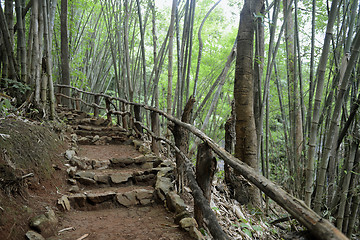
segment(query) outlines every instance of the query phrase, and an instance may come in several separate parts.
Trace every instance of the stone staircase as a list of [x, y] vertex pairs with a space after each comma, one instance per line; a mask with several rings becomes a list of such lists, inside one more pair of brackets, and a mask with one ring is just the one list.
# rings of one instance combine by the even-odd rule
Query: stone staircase
[[[173, 211], [178, 219], [176, 221], [180, 226], [190, 232], [191, 236], [202, 240], [201, 234], [196, 228], [196, 224], [187, 212], [185, 202], [174, 192], [173, 179], [174, 167], [172, 161], [164, 160], [153, 154], [146, 143], [133, 137], [131, 133], [121, 127], [112, 125], [104, 119], [94, 118], [83, 112], [59, 109], [59, 115], [64, 118], [73, 129], [70, 137], [71, 147], [65, 154], [68, 177], [69, 193], [61, 197], [58, 201], [58, 205], [65, 211], [93, 211], [105, 209], [115, 209], [138, 208], [165, 204], [169, 210]], [[191, 239], [187, 232], [187, 237], [182, 236], [178, 239]], [[186, 218], [190, 218], [182, 224], [179, 222]]]

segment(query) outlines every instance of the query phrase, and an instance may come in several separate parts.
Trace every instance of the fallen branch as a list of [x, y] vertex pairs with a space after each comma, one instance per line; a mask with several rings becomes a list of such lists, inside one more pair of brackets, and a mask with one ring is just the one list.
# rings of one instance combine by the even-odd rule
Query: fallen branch
[[76, 229], [73, 227], [69, 227], [62, 229], [58, 231], [59, 234], [66, 231], [70, 231], [70, 230], [74, 231]]
[[280, 223], [292, 220], [295, 218], [291, 216], [287, 216], [279, 219], [273, 220], [275, 221], [270, 222], [270, 224], [274, 225]]
[[82, 240], [89, 236], [89, 234], [84, 234], [84, 235], [77, 239], [75, 240]]
[[21, 177], [23, 179], [31, 177], [34, 177], [34, 173], [30, 173], [28, 174], [27, 174]]

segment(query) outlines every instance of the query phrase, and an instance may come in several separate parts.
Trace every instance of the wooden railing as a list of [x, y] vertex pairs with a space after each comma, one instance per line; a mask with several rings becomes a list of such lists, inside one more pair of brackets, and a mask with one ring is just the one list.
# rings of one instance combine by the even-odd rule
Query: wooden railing
[[[272, 182], [266, 178], [249, 166], [233, 156], [222, 148], [212, 139], [195, 127], [187, 123], [183, 122], [171, 115], [156, 108], [140, 103], [130, 102], [121, 98], [108, 96], [108, 95], [89, 92], [73, 87], [64, 85], [54, 85], [57, 87], [63, 88], [68, 87], [80, 93], [88, 94], [99, 97], [104, 97], [106, 103], [106, 107], [101, 107], [99, 103], [86, 103], [80, 99], [66, 96], [62, 94], [57, 94], [58, 97], [66, 97], [71, 99], [76, 102], [81, 102], [94, 108], [94, 114], [97, 109], [105, 109], [109, 119], [113, 115], [129, 116], [129, 123], [132, 128], [140, 134], [143, 128], [147, 131], [156, 142], [160, 140], [165, 142], [175, 150], [182, 158], [184, 162], [186, 173], [195, 203], [199, 206], [207, 223], [210, 232], [214, 239], [229, 239], [220, 226], [213, 211], [209, 205], [209, 201], [204, 197], [203, 192], [196, 181], [192, 163], [184, 153], [171, 141], [156, 135], [146, 126], [140, 120], [140, 108], [144, 109], [163, 116], [174, 124], [183, 128], [195, 135], [208, 145], [218, 156], [250, 182], [256, 186], [279, 205], [283, 208], [311, 232], [312, 235], [319, 239], [349, 239], [343, 234], [327, 220], [321, 217], [308, 207], [303, 202], [285, 191], [278, 185]], [[127, 105], [134, 106], [135, 119], [130, 112], [123, 112], [111, 109], [111, 106], [115, 106], [111, 101], [118, 101], [123, 104]]]

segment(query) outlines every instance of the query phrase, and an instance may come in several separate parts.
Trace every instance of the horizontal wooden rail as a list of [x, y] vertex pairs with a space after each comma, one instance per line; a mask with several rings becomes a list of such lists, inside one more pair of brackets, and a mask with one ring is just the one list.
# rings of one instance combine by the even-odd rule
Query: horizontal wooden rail
[[70, 97], [64, 94], [60, 93], [55, 93], [56, 96], [60, 96], [66, 98], [76, 101], [79, 101], [86, 105], [90, 107], [96, 107], [100, 109], [105, 109], [103, 110], [107, 109], [105, 107], [101, 107], [101, 106], [95, 103], [91, 103], [91, 104], [84, 101], [83, 99], [74, 97]]
[[[311, 234], [319, 239], [336, 240], [343, 240], [348, 239], [345, 235], [327, 220], [321, 217], [311, 209], [303, 202], [285, 191], [278, 185], [269, 180], [249, 166], [233, 156], [224, 149], [222, 148], [204, 133], [192, 125], [183, 122], [173, 116], [168, 114], [165, 112], [150, 106], [143, 104], [131, 102], [121, 98], [113, 97], [103, 94], [96, 94], [113, 100], [116, 100], [129, 105], [138, 106], [150, 111], [158, 113], [174, 123], [186, 129], [207, 143], [219, 157], [236, 170], [245, 178], [261, 190], [283, 208], [311, 232]], [[94, 93], [86, 92], [70, 86], [62, 85], [55, 85], [61, 87], [69, 87], [84, 93], [95, 95]]]

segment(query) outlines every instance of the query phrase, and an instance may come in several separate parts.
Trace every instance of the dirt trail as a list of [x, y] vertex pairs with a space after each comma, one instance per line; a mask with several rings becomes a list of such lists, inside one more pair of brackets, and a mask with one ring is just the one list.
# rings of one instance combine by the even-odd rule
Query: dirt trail
[[[105, 239], [109, 240], [134, 239], [157, 239], [191, 239], [188, 234], [179, 228], [173, 221], [173, 215], [162, 206], [155, 202], [145, 206], [135, 206], [125, 207], [119, 206], [108, 209], [101, 209], [93, 211], [83, 211], [73, 210], [60, 214], [59, 221], [58, 231], [67, 228], [72, 227], [73, 229], [60, 233], [57, 239], [68, 240], [78, 239], [83, 236], [87, 236], [85, 240], [100, 240]], [[83, 158], [102, 160], [106, 161], [111, 158], [126, 157], [132, 158], [141, 155], [132, 145], [79, 145], [78, 157]]]

